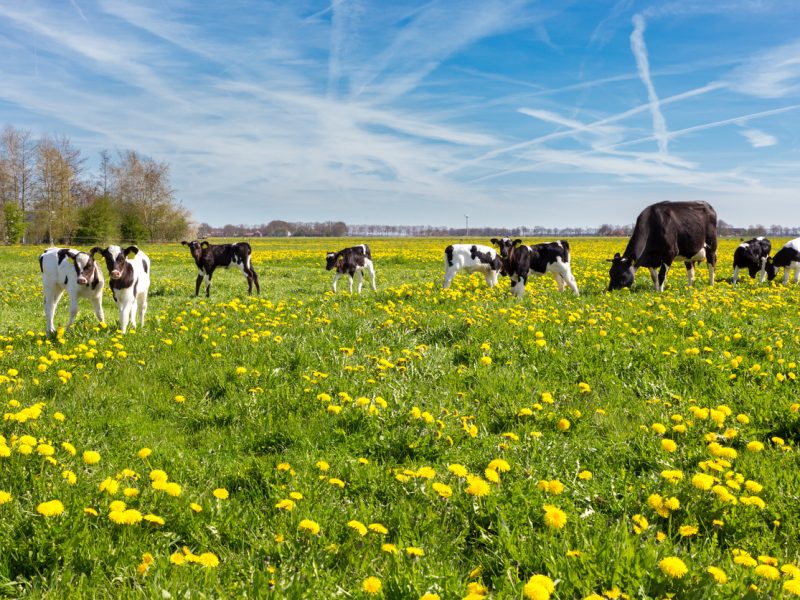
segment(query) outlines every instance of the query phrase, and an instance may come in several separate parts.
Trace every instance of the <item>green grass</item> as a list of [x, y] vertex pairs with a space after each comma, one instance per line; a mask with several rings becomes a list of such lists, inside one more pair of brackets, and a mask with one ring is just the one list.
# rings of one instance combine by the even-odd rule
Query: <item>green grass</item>
[[[606, 295], [607, 259], [625, 240], [579, 239], [572, 242], [574, 270], [582, 296], [557, 293], [552, 278], [532, 279], [522, 301], [511, 298], [506, 280], [490, 291], [479, 276], [458, 276], [451, 290], [441, 290], [443, 240], [377, 240], [371, 242], [380, 290], [356, 296], [331, 294], [323, 254], [353, 240], [254, 240], [254, 262], [261, 278], [261, 297], [245, 297], [246, 283], [239, 270], [215, 272], [211, 299], [193, 298], [195, 271], [187, 250], [179, 245], [146, 247], [154, 267], [146, 329], [121, 336], [110, 294], [104, 299], [108, 328], [99, 327], [89, 306], [83, 303], [75, 328], [54, 339], [45, 338], [37, 248], [0, 248], [0, 386], [7, 415], [43, 402], [41, 416], [23, 422], [7, 417], [0, 426], [11, 456], [0, 458], [0, 488], [14, 498], [0, 507], [0, 596], [41, 598], [148, 597], [363, 597], [362, 580], [376, 575], [386, 598], [466, 597], [469, 583], [482, 585], [493, 598], [522, 597], [524, 584], [536, 572], [555, 580], [554, 598], [581, 598], [617, 587], [632, 598], [781, 597], [783, 585], [734, 562], [733, 549], [776, 558], [779, 567], [800, 558], [797, 364], [800, 353], [799, 288], [743, 281], [709, 288], [703, 271], [694, 290], [687, 289], [682, 267], [671, 272], [666, 293], [654, 294], [644, 273], [632, 291]], [[766, 507], [726, 503], [690, 484], [701, 463], [723, 483], [739, 479], [764, 485], [758, 494], [727, 487], [736, 498], [758, 495]], [[481, 499], [465, 493], [467, 483], [447, 470], [455, 462], [481, 477], [496, 457], [512, 466]], [[164, 518], [165, 524], [116, 525], [107, 516], [113, 499]], [[717, 472], [709, 466], [708, 434], [738, 454]], [[177, 498], [150, 486], [149, 471], [162, 468], [183, 490]], [[22, 434], [54, 446], [56, 465], [37, 453], [19, 453]], [[213, 552], [220, 566], [169, 563], [186, 546], [193, 553]], [[682, 579], [670, 579], [657, 565], [666, 556], [679, 556], [690, 570]], [[678, 497], [681, 507], [664, 519], [648, 505], [648, 496]], [[568, 516], [564, 529], [549, 529], [543, 520], [545, 504], [559, 506]], [[115, 496], [99, 491], [100, 482], [128, 468], [140, 478], [122, 478]], [[730, 409], [721, 426], [690, 411], [722, 405]], [[48, 519], [36, 512], [39, 502], [61, 499], [66, 513]], [[729, 280], [734, 241], [722, 244], [719, 276]], [[347, 523], [383, 524], [389, 533], [360, 535]], [[711, 564], [725, 570], [731, 581], [720, 587], [705, 570]], [[544, 479], [563, 482], [564, 492], [553, 496], [536, 485]], [[297, 530], [301, 519], [312, 519], [322, 527], [318, 536]], [[684, 480], [672, 485], [659, 475], [664, 469], [682, 470]], [[632, 531], [634, 514], [646, 516], [650, 526], [639, 536]], [[276, 508], [292, 491], [302, 494], [291, 512]], [[97, 450], [103, 458], [93, 467], [80, 460], [84, 450]], [[432, 482], [450, 485], [452, 497], [439, 498]], [[145, 552], [155, 558], [145, 574], [136, 572]], [[67, 301], [62, 300], [55, 322], [66, 323]], [[661, 437], [677, 441], [676, 452], [662, 450]], [[414, 476], [423, 466], [435, 470], [434, 479]], [[697, 526], [697, 535], [680, 536], [681, 525]], [[135, 499], [122, 496], [125, 486], [141, 490]], [[73, 487], [61, 475], [66, 469], [78, 476]], [[765, 444], [761, 453], [746, 449], [751, 440]], [[408, 546], [425, 550], [418, 559], [406, 555]], [[215, 488], [228, 489], [228, 500], [214, 498]], [[143, 446], [154, 452], [144, 461], [136, 453]], [[398, 555], [380, 550], [383, 543], [395, 544]], [[78, 448], [74, 457], [60, 446], [64, 441]], [[655, 422], [668, 428], [663, 437], [652, 430]], [[557, 428], [560, 419], [571, 421], [567, 432]]]

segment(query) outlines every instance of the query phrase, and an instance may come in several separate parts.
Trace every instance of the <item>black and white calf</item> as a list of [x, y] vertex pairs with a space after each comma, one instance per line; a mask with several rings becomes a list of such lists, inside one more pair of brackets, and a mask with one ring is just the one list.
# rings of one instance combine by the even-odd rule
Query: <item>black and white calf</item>
[[668, 270], [676, 259], [685, 262], [689, 285], [694, 284], [694, 265], [705, 260], [708, 265], [710, 285], [714, 285], [717, 243], [717, 213], [707, 202], [672, 202], [664, 201], [646, 207], [638, 216], [633, 233], [622, 256], [618, 253], [611, 259], [609, 290], [610, 291], [633, 285], [636, 268], [644, 267], [649, 268], [655, 291], [663, 291]]
[[[92, 257], [99, 252], [104, 257], [109, 273], [110, 280], [109, 285], [118, 308], [119, 324], [122, 333], [126, 332], [129, 323], [136, 327], [138, 311], [140, 325], [144, 328], [145, 316], [148, 304], [147, 300], [151, 277], [150, 261], [146, 254], [136, 246], [130, 246], [123, 249], [116, 245], [112, 245], [104, 249], [97, 247], [92, 248], [91, 253]], [[133, 258], [128, 258], [129, 254], [133, 254]]]
[[777, 274], [777, 269], [783, 266], [784, 270], [783, 285], [788, 283], [790, 272], [794, 273], [793, 281], [796, 285], [800, 280], [800, 238], [796, 238], [786, 243], [767, 263], [766, 268], [769, 280], [773, 280]]
[[44, 305], [47, 334], [55, 333], [53, 320], [56, 307], [66, 289], [70, 299], [70, 316], [67, 328], [72, 325], [78, 312], [78, 301], [80, 297], [89, 299], [92, 303], [98, 320], [103, 324], [104, 320], [102, 297], [104, 282], [103, 275], [90, 254], [73, 249], [57, 248], [48, 248], [39, 257], [39, 261], [43, 284], [44, 296]]
[[563, 291], [566, 284], [577, 296], [579, 292], [574, 276], [571, 271], [569, 243], [565, 240], [538, 244], [531, 246], [523, 245], [520, 239], [512, 240], [505, 237], [500, 239], [494, 238], [490, 241], [499, 247], [503, 263], [503, 270], [511, 279], [511, 290], [514, 295], [520, 297], [525, 294], [525, 287], [529, 275], [540, 276], [548, 272], [552, 274], [558, 286], [558, 291]]
[[447, 246], [444, 254], [445, 274], [443, 287], [447, 289], [458, 272], [464, 270], [468, 275], [477, 272], [482, 273], [488, 286], [493, 287], [497, 285], [499, 273], [502, 267], [501, 259], [493, 248], [481, 245], [469, 244], [456, 244]]
[[206, 296], [210, 297], [210, 288], [212, 275], [216, 268], [229, 268], [232, 264], [240, 269], [246, 277], [248, 284], [248, 294], [252, 294], [252, 288], [254, 283], [258, 294], [260, 289], [257, 273], [252, 267], [251, 260], [252, 249], [249, 243], [245, 242], [230, 244], [213, 245], [205, 241], [201, 242], [194, 240], [190, 242], [182, 241], [181, 244], [188, 246], [198, 269], [198, 275], [196, 281], [196, 296], [199, 295], [201, 282], [206, 278]]
[[734, 269], [732, 283], [734, 286], [738, 280], [739, 271], [742, 269], [747, 269], [751, 278], [755, 278], [759, 273], [759, 282], [763, 283], [767, 275], [766, 266], [771, 250], [771, 244], [769, 240], [763, 237], [758, 237], [750, 240], [739, 245], [735, 251], [733, 261]]
[[352, 294], [354, 276], [357, 272], [360, 276], [357, 291], [361, 293], [364, 277], [364, 270], [368, 271], [371, 276], [371, 286], [373, 291], [376, 291], [375, 272], [369, 247], [365, 243], [357, 246], [346, 248], [336, 252], [328, 252], [326, 255], [326, 270], [330, 271], [335, 268], [336, 272], [333, 279], [332, 288], [334, 293], [336, 292], [338, 279], [345, 274], [349, 276], [349, 290]]

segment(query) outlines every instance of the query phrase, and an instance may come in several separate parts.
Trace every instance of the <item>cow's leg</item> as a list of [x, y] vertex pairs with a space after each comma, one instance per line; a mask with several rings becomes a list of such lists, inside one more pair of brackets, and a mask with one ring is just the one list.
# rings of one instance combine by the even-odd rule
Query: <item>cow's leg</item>
[[758, 273], [759, 277], [758, 276], [759, 283], [764, 283], [767, 275], [766, 271], [766, 267], [767, 257], [762, 257], [760, 263], [760, 269]]
[[203, 272], [199, 272], [199, 273], [196, 279], [196, 289], [195, 296], [197, 297], [199, 294], [200, 286], [203, 281], [205, 277], [205, 275]]
[[55, 333], [54, 318], [55, 311], [64, 291], [63, 289], [45, 294], [44, 306], [46, 321], [46, 330], [49, 335]]
[[364, 270], [360, 268], [357, 272], [358, 276], [359, 274], [359, 279], [358, 284], [357, 291], [360, 295], [361, 292], [364, 280]]
[[354, 274], [352, 273], [348, 273], [349, 283], [349, 290], [350, 294], [352, 294], [353, 288], [353, 284]]
[[659, 285], [659, 280], [658, 273], [657, 269], [651, 267], [649, 269], [652, 281], [653, 281], [654, 289], [656, 292], [661, 291]]
[[691, 287], [693, 286], [695, 278], [695, 270], [694, 263], [690, 261], [686, 261], [685, 264], [687, 270], [688, 286]]
[[371, 286], [373, 291], [377, 291], [376, 284], [376, 276], [375, 272], [374, 265], [371, 260], [366, 263], [366, 268], [368, 269], [371, 279]]
[[206, 297], [210, 297], [210, 289], [211, 283], [212, 273], [208, 273], [206, 277]]
[[734, 270], [733, 274], [732, 285], [736, 285], [738, 280], [739, 268], [738, 266], [734, 265]]
[[255, 284], [256, 290], [257, 295], [260, 295], [260, 288], [258, 276], [255, 270], [252, 266], [252, 263], [250, 266], [250, 271], [253, 283]]
[[147, 310], [148, 306], [147, 299], [147, 295], [143, 294], [141, 296], [138, 304], [139, 308], [139, 319], [140, 325], [143, 329], [145, 322], [145, 317]]
[[661, 267], [658, 274], [658, 291], [663, 292], [664, 288], [664, 285], [666, 278], [670, 265], [666, 264], [667, 263], [662, 263]]
[[563, 277], [559, 272], [553, 271], [552, 274], [557, 284], [558, 290], [559, 292], [563, 292], [565, 286], [565, 282]]
[[709, 275], [709, 285], [713, 286], [715, 282], [715, 276], [716, 254], [716, 249], [708, 249], [706, 255], [706, 259], [708, 267]]
[[495, 283], [493, 279], [493, 275], [494, 271], [490, 270], [486, 271], [483, 271], [484, 278], [488, 287], [494, 287]]
[[450, 287], [452, 281], [456, 274], [457, 270], [454, 268], [447, 268], [445, 274], [443, 288], [446, 289]]
[[563, 270], [562, 277], [573, 292], [576, 296], [579, 295], [579, 292], [576, 281], [571, 271], [571, 266], [567, 263], [563, 263]]
[[94, 311], [100, 323], [104, 323], [104, 313], [102, 305], [102, 293], [92, 299], [93, 307], [94, 307]]
[[74, 292], [69, 294], [70, 302], [70, 316], [67, 328], [71, 327], [78, 313], [79, 308], [78, 305], [78, 298], [77, 289]]
[[794, 272], [793, 283], [796, 284], [800, 281], [800, 264], [796, 264], [794, 268]]
[[337, 289], [337, 283], [338, 279], [342, 276], [342, 274], [338, 272], [336, 272], [333, 279], [332, 286], [333, 292], [336, 293]]

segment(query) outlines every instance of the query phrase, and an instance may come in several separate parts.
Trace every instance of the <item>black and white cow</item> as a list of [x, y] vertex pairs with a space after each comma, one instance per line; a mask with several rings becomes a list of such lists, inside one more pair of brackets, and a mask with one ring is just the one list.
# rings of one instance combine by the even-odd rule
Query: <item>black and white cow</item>
[[[148, 304], [147, 300], [151, 279], [150, 258], [135, 245], [124, 248], [114, 245], [110, 245], [105, 250], [95, 246], [89, 253], [93, 256], [98, 252], [104, 257], [109, 273], [110, 280], [109, 285], [118, 308], [119, 324], [122, 333], [126, 332], [129, 323], [136, 327], [138, 313], [140, 325], [144, 328], [145, 316]], [[128, 258], [129, 254], [133, 254], [133, 258]]]
[[349, 290], [352, 294], [354, 276], [357, 272], [360, 276], [357, 291], [361, 293], [364, 277], [364, 270], [368, 271], [371, 276], [371, 286], [373, 291], [376, 291], [375, 272], [369, 247], [365, 244], [361, 244], [353, 247], [345, 248], [337, 252], [328, 252], [326, 255], [326, 270], [330, 271], [335, 268], [336, 272], [333, 279], [332, 287], [334, 294], [337, 289], [337, 282], [340, 277], [345, 274], [349, 276]]
[[800, 238], [795, 238], [784, 245], [772, 258], [768, 259], [766, 266], [768, 277], [770, 281], [776, 277], [778, 268], [783, 267], [784, 271], [783, 283], [785, 286], [788, 282], [790, 273], [793, 271], [793, 281], [796, 285], [800, 280]]
[[444, 255], [445, 274], [443, 287], [447, 289], [458, 272], [462, 270], [469, 274], [476, 272], [482, 273], [488, 286], [493, 287], [497, 285], [498, 275], [502, 268], [502, 262], [497, 252], [491, 247], [473, 244], [454, 244], [446, 247]]
[[104, 315], [102, 305], [102, 297], [104, 282], [103, 275], [90, 254], [77, 250], [64, 248], [48, 248], [39, 257], [39, 261], [43, 284], [44, 298], [44, 306], [47, 334], [55, 333], [54, 318], [55, 309], [66, 289], [70, 300], [70, 316], [67, 328], [71, 327], [78, 312], [78, 298], [88, 298], [92, 303], [99, 322], [104, 323]]
[[548, 272], [552, 274], [558, 286], [558, 291], [563, 291], [566, 284], [578, 296], [579, 291], [574, 277], [571, 270], [569, 243], [565, 240], [536, 244], [531, 246], [523, 245], [520, 239], [511, 240], [508, 236], [500, 239], [492, 238], [491, 242], [499, 247], [503, 263], [503, 270], [511, 279], [511, 292], [520, 298], [525, 292], [525, 287], [529, 275], [540, 276]]
[[664, 201], [647, 207], [639, 215], [632, 235], [622, 256], [618, 252], [611, 260], [609, 291], [631, 286], [634, 281], [635, 271], [641, 267], [649, 268], [656, 291], [663, 291], [668, 270], [676, 259], [685, 262], [689, 285], [694, 285], [694, 264], [705, 260], [708, 264], [710, 285], [714, 284], [717, 244], [717, 213], [707, 202], [672, 202]]
[[763, 237], [757, 237], [745, 242], [741, 243], [734, 252], [733, 263], [734, 268], [732, 284], [736, 285], [740, 269], [747, 269], [751, 278], [755, 278], [758, 273], [760, 275], [759, 280], [762, 284], [765, 280], [767, 275], [766, 266], [771, 250], [771, 242], [767, 239]]
[[260, 295], [260, 288], [257, 273], [252, 267], [251, 260], [252, 249], [249, 243], [245, 242], [230, 244], [213, 245], [206, 241], [201, 242], [194, 240], [190, 242], [182, 241], [182, 245], [188, 246], [198, 269], [198, 275], [196, 281], [196, 295], [198, 297], [201, 283], [206, 278], [206, 296], [210, 297], [210, 288], [212, 275], [216, 268], [228, 268], [233, 265], [239, 268], [246, 277], [248, 284], [248, 294], [252, 293], [253, 283]]

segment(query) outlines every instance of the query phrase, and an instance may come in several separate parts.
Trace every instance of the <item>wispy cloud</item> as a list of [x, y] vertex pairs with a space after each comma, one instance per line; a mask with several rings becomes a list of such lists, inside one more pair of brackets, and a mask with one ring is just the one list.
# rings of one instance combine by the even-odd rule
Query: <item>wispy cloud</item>
[[731, 73], [728, 79], [732, 88], [740, 92], [761, 98], [780, 98], [800, 92], [800, 40], [759, 53]]
[[760, 148], [772, 146], [777, 144], [777, 139], [773, 136], [760, 130], [754, 129], [745, 129], [740, 132], [754, 148]]
[[635, 57], [639, 76], [647, 90], [653, 122], [654, 135], [658, 141], [659, 153], [668, 154], [668, 139], [666, 122], [661, 111], [660, 103], [651, 78], [647, 49], [644, 41], [645, 19], [638, 13], [633, 18], [634, 29], [630, 37], [631, 48]]

